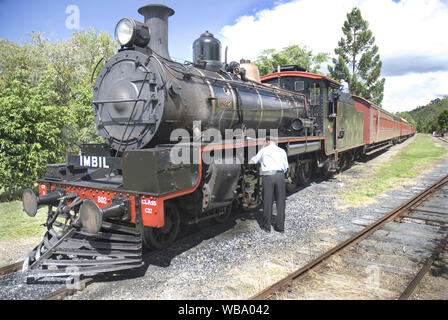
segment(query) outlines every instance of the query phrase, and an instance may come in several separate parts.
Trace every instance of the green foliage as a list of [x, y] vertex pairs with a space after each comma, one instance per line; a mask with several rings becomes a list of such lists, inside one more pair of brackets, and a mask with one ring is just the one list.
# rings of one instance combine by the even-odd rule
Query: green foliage
[[314, 73], [320, 73], [321, 64], [328, 60], [329, 54], [327, 53], [318, 53], [317, 55], [313, 55], [312, 50], [309, 50], [305, 47], [301, 47], [297, 45], [294, 45], [283, 48], [279, 53], [274, 49], [265, 49], [254, 63], [257, 65], [260, 71], [260, 75], [270, 74], [276, 70], [278, 66], [287, 65], [298, 65]]
[[[0, 178], [1, 186], [12, 194], [15, 189], [32, 185], [38, 176], [42, 175], [45, 167], [45, 163], [59, 161], [61, 157], [61, 151], [64, 150], [65, 144], [61, 136], [64, 125], [64, 111], [53, 102], [57, 100], [57, 95], [53, 88], [56, 75], [54, 70], [47, 70], [42, 74], [37, 87], [30, 87], [18, 80], [0, 82]], [[21, 76], [19, 71], [17, 78]]]
[[440, 130], [442, 130], [443, 131], [448, 129], [448, 109], [442, 111], [437, 119], [437, 122], [439, 126]]
[[409, 113], [403, 112], [399, 112], [401, 113], [397, 113], [397, 117], [398, 116], [406, 120], [413, 126], [416, 128], [417, 127], [417, 123], [416, 122]]
[[[416, 128], [418, 132], [422, 132], [431, 133], [435, 131], [439, 132], [444, 129], [448, 129], [448, 125], [444, 120], [446, 115], [448, 111], [448, 95], [443, 98], [438, 98], [433, 100], [425, 106], [421, 106], [411, 111], [399, 114], [399, 116], [406, 114], [413, 119], [416, 124]], [[441, 117], [440, 123], [439, 121], [438, 117]]]
[[72, 38], [64, 41], [51, 42], [39, 33], [32, 33], [27, 43], [16, 43], [0, 38], [0, 189], [9, 194], [11, 199], [16, 190], [31, 186], [44, 174], [46, 164], [63, 161], [67, 152], [78, 152], [80, 144], [100, 141], [94, 126], [91, 100], [93, 93], [90, 82], [92, 73], [98, 61], [103, 57], [108, 58], [114, 54], [115, 45], [107, 34], [93, 29], [87, 31], [75, 32]]
[[385, 79], [380, 79], [382, 64], [378, 52], [378, 48], [375, 44], [375, 38], [372, 33], [368, 28], [368, 22], [363, 19], [359, 8], [353, 8], [351, 12], [347, 14], [347, 18], [342, 28], [344, 35], [338, 42], [338, 47], [334, 50], [338, 58], [333, 58], [333, 66], [328, 66], [330, 77], [339, 80], [344, 79], [349, 85], [350, 93], [361, 96], [380, 106], [383, 98]]

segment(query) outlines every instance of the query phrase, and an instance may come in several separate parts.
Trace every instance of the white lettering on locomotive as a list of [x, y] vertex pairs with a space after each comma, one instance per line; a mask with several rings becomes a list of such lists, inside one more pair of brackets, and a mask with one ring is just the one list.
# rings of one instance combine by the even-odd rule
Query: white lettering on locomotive
[[101, 168], [106, 168], [104, 169], [110, 168], [107, 163], [106, 161], [106, 157], [88, 156], [80, 156], [80, 166], [84, 167]]
[[97, 198], [97, 202], [101, 204], [107, 204], [107, 197], [99, 196]]
[[47, 190], [45, 185], [43, 184], [39, 187], [41, 187], [41, 192], [42, 196], [45, 196], [47, 194]]
[[81, 156], [80, 159], [80, 166], [90, 166], [90, 157], [86, 156]]
[[144, 205], [157, 206], [157, 202], [154, 200], [147, 199], [143, 199], [141, 202], [143, 206]]

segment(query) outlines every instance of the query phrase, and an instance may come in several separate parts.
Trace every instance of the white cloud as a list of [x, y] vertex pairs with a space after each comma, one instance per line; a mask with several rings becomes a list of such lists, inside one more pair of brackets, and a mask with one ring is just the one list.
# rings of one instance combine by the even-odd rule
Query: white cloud
[[[297, 0], [286, 3], [280, 3], [272, 9], [257, 12], [253, 15], [240, 17], [235, 24], [223, 27], [219, 35], [224, 47], [229, 45], [229, 60], [256, 59], [262, 50], [272, 48], [279, 50], [289, 45], [296, 44], [305, 45], [315, 53], [327, 52], [333, 55], [338, 41], [343, 35], [341, 29], [347, 14], [355, 6], [359, 7], [365, 20], [367, 20], [378, 45], [382, 61], [396, 61], [402, 56], [414, 56], [445, 61], [448, 54], [448, 37], [443, 35], [448, 29], [448, 5], [441, 0], [403, 0], [398, 3], [391, 0]], [[406, 61], [400, 64], [401, 75], [386, 77], [386, 85], [383, 106], [392, 112], [408, 110], [419, 105], [424, 105], [439, 96], [448, 94], [448, 73], [420, 68], [413, 68], [409, 60], [409, 72], [406, 72]], [[418, 69], [420, 73], [411, 73]]]
[[383, 105], [389, 110], [393, 112], [410, 110], [416, 107], [425, 105], [432, 100], [443, 95], [448, 95], [448, 72], [429, 72], [421, 74], [413, 73], [400, 76], [386, 77], [386, 85], [384, 95]]
[[[251, 16], [241, 16], [234, 25], [224, 27], [220, 33], [224, 46], [229, 46], [229, 57], [238, 60], [244, 56], [248, 58], [255, 59], [263, 49], [273, 48], [280, 49], [289, 45], [300, 43], [305, 45], [317, 52], [323, 51], [332, 52], [342, 34], [341, 27], [347, 12], [356, 4], [355, 0], [344, 1], [342, 4], [336, 1], [325, 1], [327, 9], [323, 10], [321, 2], [313, 0], [304, 0], [281, 4], [271, 10], [263, 10]], [[321, 39], [332, 39], [333, 43], [329, 44]]]

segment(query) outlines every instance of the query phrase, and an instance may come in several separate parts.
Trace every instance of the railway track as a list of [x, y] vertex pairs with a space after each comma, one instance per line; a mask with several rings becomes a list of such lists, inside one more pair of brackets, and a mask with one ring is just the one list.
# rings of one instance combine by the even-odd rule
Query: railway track
[[[448, 184], [448, 174], [434, 184], [375, 222], [369, 225], [359, 232], [355, 234], [345, 241], [334, 247], [304, 266], [274, 284], [251, 297], [250, 300], [258, 300], [271, 299], [273, 295], [283, 291], [294, 283], [295, 284], [311, 271], [316, 271], [327, 264], [331, 258], [337, 256], [360, 243], [367, 238], [390, 222], [395, 221], [400, 222], [404, 219], [417, 221], [417, 222], [439, 227], [445, 230], [448, 228], [448, 220], [439, 220], [432, 217], [436, 215], [448, 217], [448, 212], [421, 209], [422, 204], [426, 201], [442, 188]], [[446, 248], [448, 239], [448, 233], [445, 233], [445, 237], [433, 253], [423, 265], [421, 269], [412, 280], [400, 296], [399, 299], [406, 299], [410, 297], [420, 281], [427, 272], [440, 253]], [[411, 216], [411, 213], [417, 213], [421, 214], [418, 216]], [[424, 214], [429, 214], [431, 217], [425, 217]], [[445, 198], [448, 193], [445, 192]]]
[[5, 266], [1, 268], [0, 269], [0, 276], [1, 276], [16, 272], [22, 269], [22, 267], [24, 262], [23, 260], [13, 264]]
[[[67, 286], [56, 290], [49, 294], [44, 295], [39, 299], [46, 300], [59, 300], [63, 299], [68, 296], [71, 295], [77, 291], [83, 290], [90, 284], [94, 281], [94, 278], [88, 278], [80, 281], [73, 286]], [[4, 276], [9, 275], [22, 270], [23, 265], [24, 261], [23, 260], [13, 264], [5, 266], [0, 269], [0, 277]]]
[[87, 286], [95, 281], [95, 278], [87, 278], [80, 281], [73, 286], [68, 286], [64, 287], [42, 297], [41, 300], [62, 300], [67, 297], [72, 295], [77, 292], [80, 291], [84, 290]]
[[[48, 300], [62, 300], [78, 292], [86, 289], [90, 285], [96, 282], [100, 282], [105, 279], [109, 279], [109, 274], [97, 274], [99, 275], [83, 278], [79, 281], [70, 285], [62, 285], [53, 286], [53, 291], [40, 294], [33, 295], [33, 299]], [[189, 238], [193, 238], [199, 234], [203, 227], [194, 225], [187, 227], [193, 230], [190, 232], [184, 231], [176, 241], [174, 245], [185, 242]], [[0, 280], [4, 276], [13, 274], [14, 272], [21, 272], [24, 261], [20, 261], [20, 262], [0, 268]], [[148, 251], [143, 254], [143, 261], [149, 261], [152, 257], [163, 256], [165, 251], [160, 250], [158, 251]], [[237, 219], [250, 216], [254, 212], [240, 212], [233, 215], [233, 219]], [[219, 223], [212, 222], [217, 228], [221, 228]], [[129, 271], [122, 276], [126, 277], [133, 272]], [[208, 224], [206, 221], [201, 224]]]

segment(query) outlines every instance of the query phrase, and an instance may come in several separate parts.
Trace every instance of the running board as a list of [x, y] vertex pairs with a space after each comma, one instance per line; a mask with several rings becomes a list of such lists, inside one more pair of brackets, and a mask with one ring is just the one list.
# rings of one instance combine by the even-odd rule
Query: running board
[[373, 149], [373, 150], [366, 153], [365, 155], [371, 155], [382, 150], [389, 148], [393, 145], [392, 144], [388, 144], [384, 146], [377, 149]]

